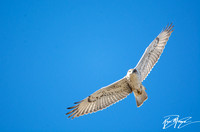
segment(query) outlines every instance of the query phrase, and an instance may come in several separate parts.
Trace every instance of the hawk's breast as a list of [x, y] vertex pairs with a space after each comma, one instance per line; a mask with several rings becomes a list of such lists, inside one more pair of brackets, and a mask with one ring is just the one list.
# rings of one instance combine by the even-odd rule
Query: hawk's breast
[[137, 73], [135, 72], [134, 72], [131, 74], [130, 75], [128, 79], [129, 86], [131, 87], [132, 91], [135, 89], [139, 89], [140, 87], [139, 77]]

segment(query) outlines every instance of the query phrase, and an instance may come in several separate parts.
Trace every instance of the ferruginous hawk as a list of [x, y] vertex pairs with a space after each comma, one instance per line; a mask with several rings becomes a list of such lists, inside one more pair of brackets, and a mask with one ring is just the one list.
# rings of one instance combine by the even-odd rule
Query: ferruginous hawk
[[168, 24], [161, 32], [150, 44], [146, 49], [143, 55], [138, 63], [135, 68], [128, 70], [126, 76], [119, 80], [107, 86], [100, 89], [81, 101], [77, 102], [75, 102], [76, 105], [72, 107], [67, 108], [69, 109], [73, 109], [65, 115], [71, 114], [68, 118], [72, 117], [72, 119], [86, 114], [96, 112], [100, 110], [104, 109], [117, 102], [125, 98], [131, 93], [133, 92], [136, 100], [137, 107], [140, 107], [143, 103], [143, 102], [147, 100], [147, 93], [144, 91], [146, 90], [142, 83], [155, 65], [160, 57], [171, 34], [173, 31], [173, 27], [171, 23], [168, 27]]

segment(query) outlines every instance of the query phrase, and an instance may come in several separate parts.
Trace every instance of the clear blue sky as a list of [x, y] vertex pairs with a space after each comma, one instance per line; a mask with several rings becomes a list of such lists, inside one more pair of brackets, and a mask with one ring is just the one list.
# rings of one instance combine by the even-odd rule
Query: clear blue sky
[[[0, 2], [0, 102], [0, 130], [3, 131], [162, 131], [164, 116], [174, 114], [178, 114], [182, 117], [192, 116], [193, 121], [200, 120], [200, 68], [200, 17], [199, 13], [200, 1], [170, 0], [166, 1], [118, 0], [84, 1], [80, 0], [68, 1], [64, 0], [18, 1], [6, 0]], [[98, 89], [111, 83], [125, 76], [128, 69], [135, 67], [145, 49], [149, 44], [169, 22], [173, 22], [175, 29], [159, 61], [143, 84], [147, 88], [148, 100], [139, 108], [136, 107], [136, 103], [133, 94], [129, 95], [126, 99], [102, 111], [77, 118], [73, 120], [67, 119], [66, 112], [68, 112], [66, 108], [73, 105], [73, 102], [80, 101], [91, 94]], [[181, 129], [181, 131], [196, 131], [200, 130], [200, 123], [190, 125]], [[177, 129], [169, 128], [166, 130], [177, 131]]]

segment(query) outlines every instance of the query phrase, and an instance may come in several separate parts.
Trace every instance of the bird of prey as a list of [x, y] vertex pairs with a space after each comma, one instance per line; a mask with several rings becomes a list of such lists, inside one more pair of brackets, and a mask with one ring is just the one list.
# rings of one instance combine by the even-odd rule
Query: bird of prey
[[146, 88], [142, 85], [142, 83], [155, 65], [160, 57], [171, 34], [173, 31], [173, 27], [171, 23], [168, 27], [168, 24], [161, 32], [150, 44], [146, 49], [143, 55], [138, 63], [135, 68], [128, 70], [126, 76], [119, 80], [109, 85], [98, 90], [92, 94], [81, 101], [73, 103], [77, 105], [67, 108], [69, 109], [73, 109], [67, 113], [66, 114], [66, 115], [71, 114], [68, 118], [72, 117], [72, 119], [86, 114], [96, 112], [100, 110], [104, 109], [117, 102], [125, 98], [131, 93], [133, 92], [136, 100], [137, 107], [140, 107], [143, 103], [143, 102], [147, 100], [147, 93], [145, 92]]

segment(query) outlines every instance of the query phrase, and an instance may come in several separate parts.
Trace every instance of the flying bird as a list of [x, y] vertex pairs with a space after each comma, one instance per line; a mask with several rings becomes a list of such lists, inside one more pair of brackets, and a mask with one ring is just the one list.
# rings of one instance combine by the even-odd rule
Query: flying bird
[[147, 93], [145, 92], [146, 88], [142, 85], [142, 83], [148, 75], [160, 57], [170, 36], [173, 31], [173, 26], [171, 23], [168, 27], [168, 24], [161, 32], [150, 44], [146, 49], [144, 53], [135, 68], [128, 70], [126, 76], [119, 80], [109, 85], [98, 90], [92, 94], [81, 101], [73, 103], [77, 105], [67, 108], [69, 109], [73, 109], [67, 113], [65, 115], [72, 114], [68, 116], [68, 118], [72, 117], [72, 119], [86, 114], [96, 112], [100, 110], [104, 109], [117, 102], [125, 98], [130, 94], [133, 92], [136, 100], [137, 107], [140, 107], [143, 103], [143, 102], [147, 100]]

